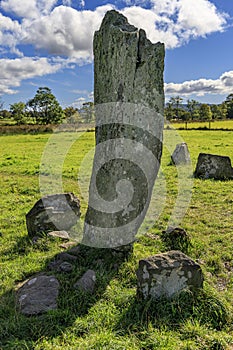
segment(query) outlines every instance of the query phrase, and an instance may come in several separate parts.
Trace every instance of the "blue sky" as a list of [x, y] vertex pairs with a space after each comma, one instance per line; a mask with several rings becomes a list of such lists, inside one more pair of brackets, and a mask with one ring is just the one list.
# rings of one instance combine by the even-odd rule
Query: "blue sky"
[[193, 98], [201, 102], [214, 103], [221, 103], [229, 93], [233, 93], [233, 4], [231, 0], [112, 0], [106, 1], [77, 0], [0, 0], [0, 96], [4, 104], [4, 108], [9, 108], [10, 104], [21, 101], [25, 102], [34, 96], [38, 86], [49, 86], [62, 106], [79, 106], [85, 101], [93, 100], [93, 69], [92, 40], [94, 31], [98, 29], [106, 11], [115, 8], [128, 17], [130, 23], [146, 30], [147, 35], [152, 42], [160, 41], [165, 43], [166, 48], [165, 71], [165, 88], [167, 101], [171, 96], [179, 95], [185, 100]]

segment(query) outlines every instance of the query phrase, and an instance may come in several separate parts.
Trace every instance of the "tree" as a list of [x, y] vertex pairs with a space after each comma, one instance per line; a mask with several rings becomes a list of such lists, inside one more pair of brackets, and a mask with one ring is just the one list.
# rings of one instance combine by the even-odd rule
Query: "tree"
[[227, 109], [227, 118], [233, 118], [233, 94], [229, 94], [231, 95], [228, 95], [225, 101]]
[[169, 104], [170, 102], [175, 111], [176, 116], [179, 120], [180, 112], [180, 106], [183, 100], [184, 99], [179, 96], [175, 96], [177, 97], [171, 97], [169, 101]]
[[220, 116], [221, 114], [221, 119], [226, 119], [227, 117], [228, 109], [227, 111], [227, 106], [225, 102], [222, 102], [219, 106], [221, 112]]
[[10, 107], [11, 116], [16, 123], [18, 125], [27, 123], [26, 122], [26, 116], [25, 103], [23, 102], [16, 102], [18, 103], [11, 104]]
[[211, 123], [210, 125], [212, 118], [212, 114], [210, 106], [207, 104], [201, 104], [199, 108], [200, 119], [204, 121], [209, 121], [209, 130], [211, 125]]
[[57, 124], [61, 122], [63, 120], [64, 116], [63, 110], [57, 100], [48, 87], [40, 87], [36, 92], [35, 96], [32, 99], [27, 102], [27, 107], [29, 111], [31, 116], [35, 121], [36, 123], [41, 124], [48, 124], [52, 123]]
[[195, 118], [200, 115], [197, 113], [199, 104], [199, 102], [193, 99], [189, 100], [187, 100], [187, 106], [189, 113], [190, 111], [191, 118], [192, 120], [197, 119]]
[[77, 108], [75, 108], [72, 106], [68, 107], [67, 106], [64, 110], [64, 113], [66, 118], [66, 122], [69, 124], [76, 124], [78, 123], [80, 119], [80, 115]]
[[175, 115], [175, 111], [171, 103], [169, 101], [166, 105], [166, 106], [164, 110], [164, 115], [167, 120], [169, 120], [173, 119], [174, 115]]
[[11, 112], [5, 109], [4, 109], [0, 111], [0, 119], [6, 120], [11, 118]]
[[95, 116], [94, 107], [94, 103], [92, 102], [84, 102], [80, 110], [79, 111], [81, 118], [85, 123], [92, 123], [90, 122], [94, 121]]
[[75, 114], [76, 114], [78, 110], [72, 106], [68, 106], [70, 107], [66, 107], [63, 112], [64, 112], [66, 118], [70, 118], [71, 117]]

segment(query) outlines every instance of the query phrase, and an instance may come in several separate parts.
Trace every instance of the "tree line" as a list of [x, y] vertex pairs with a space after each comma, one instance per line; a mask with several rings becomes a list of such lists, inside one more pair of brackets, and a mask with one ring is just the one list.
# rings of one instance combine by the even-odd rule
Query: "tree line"
[[170, 100], [166, 104], [164, 113], [167, 120], [172, 121], [177, 120], [186, 121], [184, 122], [191, 121], [208, 121], [222, 119], [233, 119], [233, 93], [227, 96], [226, 100], [219, 104], [211, 104], [201, 103], [193, 99], [187, 100], [187, 104], [183, 104], [183, 98], [179, 96], [171, 97]]
[[[10, 105], [10, 110], [4, 110], [2, 101], [0, 98], [0, 119], [9, 120], [13, 120], [17, 125], [26, 124], [58, 124], [64, 121], [68, 123], [91, 123], [95, 120], [94, 106], [93, 102], [84, 102], [81, 108], [77, 108], [70, 106], [63, 109], [62, 108], [56, 98], [48, 87], [39, 87], [34, 97], [25, 103], [21, 101]], [[222, 119], [233, 118], [233, 94], [231, 94], [220, 104], [211, 104], [201, 103], [193, 99], [187, 100], [187, 104], [183, 104], [183, 98], [179, 96], [171, 97], [165, 107], [164, 114], [166, 119], [170, 121], [174, 121], [178, 120], [187, 122], [190, 121], [208, 121]]]
[[56, 98], [52, 93], [51, 89], [47, 87], [39, 87], [36, 92], [35, 96], [31, 99], [25, 103], [21, 101], [10, 105], [10, 109], [8, 110], [3, 109], [3, 103], [0, 99], [0, 119], [7, 120], [13, 120], [17, 125], [28, 124], [39, 124], [43, 125], [52, 124], [58, 124], [64, 121], [68, 123], [91, 123], [94, 119], [94, 102], [87, 102], [83, 103], [82, 107], [78, 109], [72, 106], [67, 107], [63, 110]]

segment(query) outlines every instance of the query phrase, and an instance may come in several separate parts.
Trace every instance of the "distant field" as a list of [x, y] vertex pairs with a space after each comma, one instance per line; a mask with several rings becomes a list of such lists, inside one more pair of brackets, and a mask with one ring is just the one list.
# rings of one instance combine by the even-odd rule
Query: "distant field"
[[[181, 179], [175, 167], [171, 165], [170, 156], [177, 142], [184, 141], [188, 144], [194, 170], [199, 152], [205, 152], [229, 156], [233, 163], [233, 131], [180, 130], [177, 134], [167, 129], [164, 134], [164, 146], [160, 177], [165, 182], [164, 206], [159, 217], [148, 226], [135, 244], [133, 254], [126, 260], [121, 261], [115, 255], [111, 256], [104, 251], [89, 251], [77, 261], [74, 271], [69, 274], [55, 273], [61, 284], [57, 310], [37, 317], [27, 317], [20, 315], [16, 309], [14, 291], [17, 284], [36, 273], [42, 272], [57, 253], [62, 251], [60, 239], [42, 238], [34, 246], [26, 233], [25, 215], [40, 197], [39, 179], [43, 154], [47, 154], [43, 161], [56, 176], [59, 172], [58, 166], [62, 164], [63, 184], [63, 191], [73, 191], [81, 200], [83, 218], [87, 204], [87, 193], [81, 191], [82, 181], [86, 182], [83, 159], [94, 147], [94, 132], [26, 135], [0, 135], [0, 313], [0, 349], [9, 350], [61, 350], [65, 349], [74, 350], [152, 350], [233, 350], [233, 238], [233, 181], [220, 181], [193, 179]], [[192, 240], [187, 254], [199, 262], [203, 270], [205, 278], [204, 289], [199, 295], [184, 292], [178, 297], [170, 301], [140, 302], [136, 295], [136, 271], [139, 259], [174, 248], [166, 245], [161, 238], [162, 231], [166, 229], [176, 202], [179, 188], [191, 180], [192, 197], [183, 220], [180, 225], [186, 230]], [[88, 269], [95, 269], [97, 276], [97, 288], [94, 295], [80, 296], [73, 288], [74, 283]], [[233, 129], [233, 121], [228, 121], [221, 124]], [[162, 207], [162, 201], [158, 201], [155, 206]], [[52, 166], [55, 160], [58, 167]], [[44, 177], [47, 171], [43, 167]], [[212, 124], [221, 127], [217, 122]]]
[[[187, 129], [197, 129], [204, 128], [209, 129], [209, 122], [187, 122], [187, 126], [185, 122], [179, 122], [177, 123], [172, 123], [173, 126], [178, 129], [186, 129], [186, 125], [187, 127]], [[233, 130], [233, 120], [221, 120], [217, 121], [210, 121], [211, 129], [215, 130], [216, 129], [220, 129]]]

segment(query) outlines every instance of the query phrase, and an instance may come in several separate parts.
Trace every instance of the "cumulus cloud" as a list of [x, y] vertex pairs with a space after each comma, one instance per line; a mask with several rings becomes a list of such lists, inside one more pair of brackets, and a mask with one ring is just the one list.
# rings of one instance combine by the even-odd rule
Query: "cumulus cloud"
[[217, 10], [216, 6], [208, 0], [151, 0], [151, 9], [147, 10], [137, 6], [133, 6], [125, 9], [123, 12], [129, 19], [132, 24], [145, 29], [149, 38], [152, 42], [159, 41], [164, 42], [167, 48], [174, 48], [180, 46], [189, 41], [198, 37], [203, 37], [214, 32], [223, 31], [227, 23], [228, 15]]
[[22, 5], [22, 2], [18, 0], [2, 0], [0, 5], [2, 9], [6, 12], [13, 13], [17, 16], [23, 18], [36, 18], [41, 15], [45, 15], [49, 13], [54, 6], [56, 5], [57, 1], [58, 0], [24, 0]]
[[232, 92], [233, 80], [233, 71], [229, 71], [222, 74], [217, 80], [209, 79], [204, 79], [204, 78], [196, 80], [186, 81], [182, 83], [178, 84], [172, 83], [165, 84], [165, 91], [167, 95], [177, 95], [188, 96], [194, 94], [198, 96], [202, 96], [206, 94], [226, 94]]
[[20, 40], [21, 31], [21, 27], [19, 23], [16, 21], [14, 21], [8, 17], [4, 16], [0, 13], [0, 46], [10, 48], [10, 51], [20, 56], [21, 55], [20, 51], [16, 48], [19, 40]]
[[46, 58], [36, 58], [22, 57], [24, 58], [10, 59], [0, 59], [0, 94], [13, 94], [18, 91], [13, 89], [19, 87], [22, 80], [29, 79], [33, 78], [37, 76], [41, 76], [57, 72], [61, 67], [61, 63], [54, 63], [50, 61]]
[[[60, 57], [56, 64], [44, 59], [50, 71], [56, 67], [63, 67], [72, 64], [81, 64], [91, 62], [93, 57], [92, 48], [93, 34], [99, 27], [106, 11], [116, 8], [111, 4], [98, 7], [94, 10], [85, 10], [79, 11], [71, 6], [76, 3], [71, 0], [61, 0], [62, 5], [58, 7], [58, 0], [24, 0], [23, 4], [18, 0], [1, 0], [0, 7], [7, 13], [14, 14], [19, 20], [13, 20], [0, 14], [0, 53], [7, 49], [19, 56], [23, 56], [23, 45], [30, 45], [40, 54], [44, 53]], [[220, 12], [212, 2], [208, 0], [129, 0], [128, 6], [120, 11], [129, 18], [129, 22], [140, 28], [144, 28], [151, 42], [163, 41], [167, 48], [174, 48], [184, 44], [193, 38], [202, 37], [212, 33], [224, 30], [227, 23], [227, 15]], [[28, 79], [28, 72], [23, 65], [27, 62], [37, 62], [38, 68], [41, 61], [30, 58], [26, 61], [21, 58], [19, 61], [12, 60], [12, 65], [20, 64], [21, 79]], [[8, 85], [4, 83], [0, 91], [9, 88], [8, 93], [13, 91], [11, 87], [17, 87], [20, 81], [20, 77], [16, 78], [15, 82], [11, 85], [11, 77], [14, 82], [14, 76], [8, 71], [9, 76]], [[185, 82], [180, 89], [186, 88], [186, 94], [194, 86], [195, 82]], [[204, 82], [199, 80], [196, 90], [201, 90], [206, 83], [204, 78]], [[32, 68], [33, 76], [49, 73], [40, 73], [40, 69], [36, 72]], [[230, 78], [227, 74], [222, 80], [229, 84]], [[173, 86], [168, 84], [169, 89], [178, 89], [177, 83]], [[85, 0], [80, 0], [75, 4], [85, 5]], [[150, 4], [150, 9], [142, 8], [145, 3]], [[6, 64], [1, 59], [1, 65]]]
[[[36, 49], [45, 51], [52, 55], [59, 55], [67, 57], [75, 57], [79, 59], [90, 61], [92, 57], [92, 43], [94, 31], [98, 29], [106, 11], [114, 8], [113, 4], [97, 7], [94, 11], [87, 10], [79, 11], [73, 8], [71, 0], [63, 0], [63, 6], [55, 6], [58, 0], [24, 0], [24, 6], [17, 0], [2, 0], [1, 7], [5, 10], [11, 11], [22, 17], [22, 21], [17, 23], [21, 33], [20, 38], [18, 34], [19, 30], [13, 30], [11, 35], [15, 40], [15, 44], [28, 44], [33, 45]], [[121, 12], [126, 15], [131, 23], [140, 28], [144, 28], [149, 38], [153, 42], [161, 41], [165, 43], [166, 48], [175, 48], [194, 38], [207, 35], [211, 33], [224, 30], [227, 20], [227, 15], [218, 11], [214, 4], [207, 0], [151, 0], [151, 9], [146, 9], [139, 6], [133, 6], [122, 9]], [[80, 3], [86, 4], [83, 0]]]
[[92, 44], [94, 31], [98, 29], [100, 25], [105, 12], [113, 8], [112, 4], [108, 6], [103, 6], [98, 8], [94, 11], [78, 11], [70, 7], [62, 6], [56, 7], [48, 16], [44, 16], [32, 21], [25, 21], [23, 24], [23, 33], [24, 31], [23, 43], [28, 44], [33, 44], [37, 50], [45, 50], [52, 55], [59, 55], [68, 57], [72, 57], [89, 62], [92, 60]]

